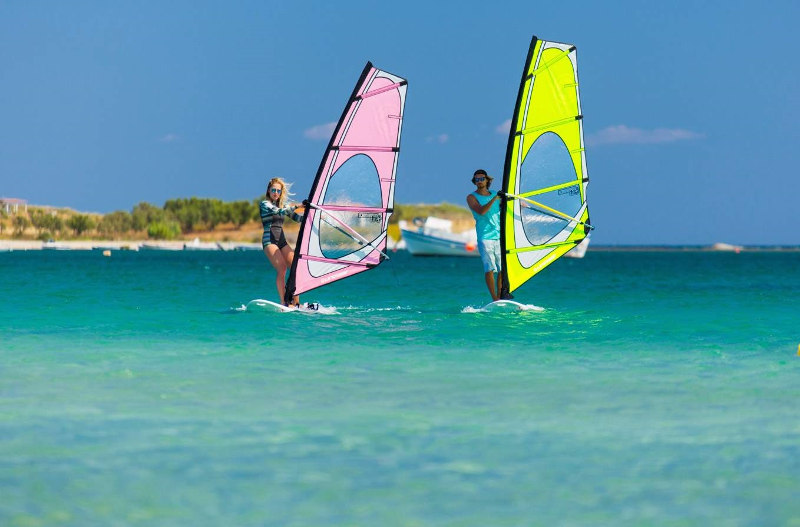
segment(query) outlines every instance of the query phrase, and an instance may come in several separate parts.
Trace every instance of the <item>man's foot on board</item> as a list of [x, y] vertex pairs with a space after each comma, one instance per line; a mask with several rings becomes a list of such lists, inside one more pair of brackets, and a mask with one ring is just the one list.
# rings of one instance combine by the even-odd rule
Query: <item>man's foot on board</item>
[[501, 300], [510, 300], [514, 298], [514, 296], [510, 293], [502, 293], [500, 297]]

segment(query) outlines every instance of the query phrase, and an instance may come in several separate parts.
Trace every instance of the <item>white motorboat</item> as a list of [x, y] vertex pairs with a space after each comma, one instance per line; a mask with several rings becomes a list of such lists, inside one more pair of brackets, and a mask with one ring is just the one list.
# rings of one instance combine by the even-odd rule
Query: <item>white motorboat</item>
[[398, 223], [407, 249], [414, 256], [456, 256], [475, 257], [480, 256], [477, 247], [477, 237], [474, 229], [455, 234], [452, 230], [452, 221], [434, 217], [423, 218], [417, 218], [411, 223], [402, 220]]

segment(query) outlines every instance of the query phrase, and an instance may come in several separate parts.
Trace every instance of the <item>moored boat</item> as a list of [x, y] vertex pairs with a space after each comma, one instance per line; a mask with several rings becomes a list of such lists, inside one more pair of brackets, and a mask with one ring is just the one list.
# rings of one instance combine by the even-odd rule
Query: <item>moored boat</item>
[[461, 233], [453, 233], [452, 228], [452, 222], [441, 218], [429, 217], [425, 219], [415, 219], [412, 225], [402, 219], [399, 223], [402, 237], [408, 251], [415, 256], [458, 256], [475, 257], [479, 256], [477, 248], [477, 237], [475, 231], [471, 230]]

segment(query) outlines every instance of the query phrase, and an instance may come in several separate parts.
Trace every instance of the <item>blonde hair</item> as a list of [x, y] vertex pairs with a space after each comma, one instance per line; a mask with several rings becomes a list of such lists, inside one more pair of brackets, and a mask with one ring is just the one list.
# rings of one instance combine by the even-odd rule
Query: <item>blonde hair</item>
[[291, 184], [286, 183], [283, 179], [278, 177], [273, 177], [269, 182], [267, 186], [266, 197], [267, 201], [273, 201], [270, 196], [269, 189], [275, 185], [279, 185], [282, 191], [278, 200], [277, 204], [279, 208], [283, 208], [285, 204], [287, 197], [294, 195], [290, 193]]

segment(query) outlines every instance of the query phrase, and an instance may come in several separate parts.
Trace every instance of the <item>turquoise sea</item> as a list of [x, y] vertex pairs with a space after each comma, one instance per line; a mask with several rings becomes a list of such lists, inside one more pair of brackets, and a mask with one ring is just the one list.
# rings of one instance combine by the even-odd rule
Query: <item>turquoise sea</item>
[[337, 307], [339, 315], [281, 314], [240, 308], [251, 299], [275, 297], [273, 272], [260, 252], [114, 252], [110, 258], [95, 252], [30, 251], [0, 254], [0, 525], [5, 526], [340, 526], [520, 526], [537, 525], [800, 526], [800, 253], [749, 253], [590, 251], [583, 260], [561, 259], [515, 293], [518, 300], [544, 307], [546, 311], [511, 314], [464, 313], [488, 301], [478, 259], [414, 258], [400, 251], [378, 269], [303, 295], [303, 299]]

